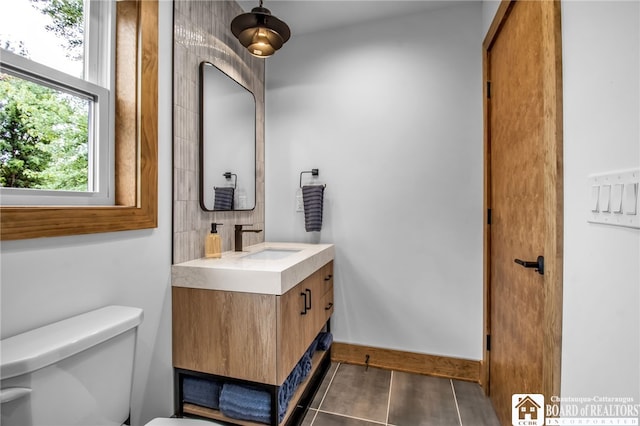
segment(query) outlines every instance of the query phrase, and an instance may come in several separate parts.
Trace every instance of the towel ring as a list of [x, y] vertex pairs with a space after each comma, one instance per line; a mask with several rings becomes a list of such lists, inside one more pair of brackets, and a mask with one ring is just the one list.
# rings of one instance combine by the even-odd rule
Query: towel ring
[[222, 175], [227, 179], [231, 179], [231, 176], [235, 176], [235, 179], [233, 188], [236, 189], [237, 183], [237, 175], [230, 172], [226, 172]]
[[[309, 171], [304, 171], [300, 173], [300, 180], [299, 185], [301, 189], [302, 187], [302, 175], [305, 173], [309, 173], [313, 176], [318, 176], [319, 174], [319, 169], [316, 168]], [[322, 186], [326, 188], [326, 184]]]

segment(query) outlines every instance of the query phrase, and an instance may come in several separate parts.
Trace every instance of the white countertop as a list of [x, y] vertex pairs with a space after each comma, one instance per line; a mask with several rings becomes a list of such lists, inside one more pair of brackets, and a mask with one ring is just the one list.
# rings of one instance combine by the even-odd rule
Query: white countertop
[[[172, 286], [276, 295], [282, 295], [334, 258], [334, 244], [317, 244], [266, 242], [247, 247], [243, 252], [228, 251], [223, 253], [220, 259], [211, 259], [203, 258], [172, 265]], [[251, 259], [246, 256], [265, 250], [291, 250], [296, 252], [279, 259]]]

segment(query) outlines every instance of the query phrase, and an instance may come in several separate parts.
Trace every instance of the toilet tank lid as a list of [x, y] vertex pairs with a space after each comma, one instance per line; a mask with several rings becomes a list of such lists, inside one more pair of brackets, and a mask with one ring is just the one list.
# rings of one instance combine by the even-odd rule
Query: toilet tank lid
[[55, 363], [114, 337], [136, 327], [142, 322], [143, 310], [139, 308], [120, 306], [107, 306], [1, 340], [0, 345], [0, 376], [2, 380], [29, 373]]

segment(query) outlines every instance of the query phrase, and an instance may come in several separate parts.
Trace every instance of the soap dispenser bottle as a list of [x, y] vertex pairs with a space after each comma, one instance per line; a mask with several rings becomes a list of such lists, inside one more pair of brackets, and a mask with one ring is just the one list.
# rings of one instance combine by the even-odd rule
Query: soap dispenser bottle
[[221, 238], [217, 231], [217, 225], [223, 225], [216, 223], [212, 223], [210, 233], [206, 236], [205, 241], [205, 258], [220, 258], [222, 252], [221, 245]]

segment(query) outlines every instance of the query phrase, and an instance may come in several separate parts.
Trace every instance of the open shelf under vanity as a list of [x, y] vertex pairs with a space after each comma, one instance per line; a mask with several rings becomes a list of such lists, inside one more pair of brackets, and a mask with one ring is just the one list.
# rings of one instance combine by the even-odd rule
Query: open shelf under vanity
[[[330, 350], [325, 351], [317, 351], [312, 358], [312, 368], [309, 374], [298, 387], [290, 401], [282, 422], [278, 423], [272, 415], [271, 426], [292, 426], [300, 424], [320, 385], [330, 366]], [[178, 400], [177, 415], [180, 416], [212, 419], [234, 425], [249, 426], [263, 426], [265, 423], [237, 419], [226, 416], [219, 410], [213, 409], [190, 403], [182, 402], [182, 379], [187, 376], [194, 376], [200, 378], [209, 379], [221, 382], [227, 381], [259, 387], [269, 390], [272, 396], [277, 395], [279, 388], [278, 386], [236, 380], [223, 377], [180, 369], [175, 369]], [[277, 406], [272, 403], [272, 412], [278, 412]]]

